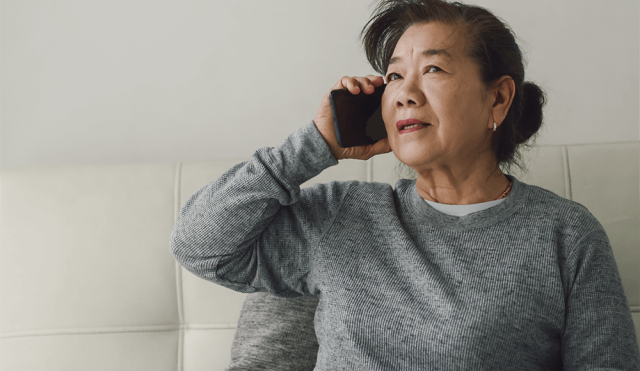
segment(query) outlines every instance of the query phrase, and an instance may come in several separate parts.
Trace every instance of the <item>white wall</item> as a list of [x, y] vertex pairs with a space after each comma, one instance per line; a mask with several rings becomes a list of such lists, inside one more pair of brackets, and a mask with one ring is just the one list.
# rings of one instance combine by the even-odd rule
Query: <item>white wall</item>
[[[343, 75], [365, 75], [372, 72], [358, 43], [358, 34], [370, 15], [370, 0], [274, 1], [136, 0], [89, 1], [85, 0], [3, 0], [1, 12], [2, 61], [1, 164], [2, 168], [70, 163], [164, 161], [246, 157], [259, 147], [277, 145], [284, 137], [313, 118], [322, 95]], [[541, 84], [549, 93], [546, 123], [538, 144], [609, 142], [639, 139], [639, 6], [637, 0], [602, 1], [598, 0], [475, 0], [504, 18], [518, 34], [529, 60], [528, 78]]]

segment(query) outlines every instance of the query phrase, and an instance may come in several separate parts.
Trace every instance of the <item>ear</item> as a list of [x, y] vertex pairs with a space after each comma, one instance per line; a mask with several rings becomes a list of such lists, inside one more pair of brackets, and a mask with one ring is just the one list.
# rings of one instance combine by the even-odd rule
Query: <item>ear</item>
[[493, 121], [489, 123], [489, 128], [493, 130], [493, 125], [494, 121], [499, 127], [502, 124], [514, 99], [516, 89], [514, 80], [509, 76], [505, 75], [496, 80], [491, 91], [491, 96], [494, 100], [491, 111]]

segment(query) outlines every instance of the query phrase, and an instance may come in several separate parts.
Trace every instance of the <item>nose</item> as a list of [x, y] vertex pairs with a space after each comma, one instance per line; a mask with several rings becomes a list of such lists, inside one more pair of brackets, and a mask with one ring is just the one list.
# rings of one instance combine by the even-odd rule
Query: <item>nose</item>
[[405, 78], [402, 82], [396, 97], [396, 108], [404, 107], [407, 108], [411, 107], [420, 106], [426, 104], [426, 97], [420, 86], [419, 82], [415, 79]]

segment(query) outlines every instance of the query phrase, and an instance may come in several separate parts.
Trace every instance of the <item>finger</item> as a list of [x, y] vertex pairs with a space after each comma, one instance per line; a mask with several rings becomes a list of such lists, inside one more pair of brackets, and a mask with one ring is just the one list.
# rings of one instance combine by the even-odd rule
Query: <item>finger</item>
[[388, 153], [392, 151], [388, 138], [383, 138], [372, 145], [372, 150], [377, 154], [379, 154]]
[[332, 90], [347, 89], [343, 86], [342, 81], [342, 77], [334, 86], [332, 89]]
[[384, 83], [384, 79], [382, 76], [376, 75], [367, 75], [366, 78], [368, 78], [371, 83], [376, 87], [382, 86]]
[[366, 77], [354, 77], [361, 89], [365, 94], [371, 94], [375, 91], [375, 87], [371, 81]]
[[367, 146], [368, 147], [366, 150], [366, 155], [367, 159], [376, 155], [387, 153], [391, 152], [392, 150], [389, 144], [388, 138], [384, 138], [384, 139], [379, 140], [375, 143]]
[[341, 154], [342, 158], [351, 158], [363, 160], [367, 160], [372, 157], [376, 155], [387, 153], [392, 151], [387, 138], [385, 138], [380, 140], [373, 144], [346, 148]]
[[347, 89], [350, 93], [355, 95], [359, 94], [360, 90], [360, 85], [358, 81], [355, 78], [347, 76], [345, 76], [341, 78], [340, 82], [344, 89]]
[[365, 77], [357, 77], [355, 78], [360, 84], [362, 91], [366, 94], [372, 94], [375, 90], [375, 88], [383, 85], [384, 81], [381, 76], [368, 75]]
[[357, 77], [343, 76], [333, 89], [344, 89], [355, 95], [359, 94], [360, 91], [362, 91], [366, 94], [372, 94], [376, 88], [384, 84], [384, 79], [380, 76], [370, 75], [365, 76], [367, 77]]

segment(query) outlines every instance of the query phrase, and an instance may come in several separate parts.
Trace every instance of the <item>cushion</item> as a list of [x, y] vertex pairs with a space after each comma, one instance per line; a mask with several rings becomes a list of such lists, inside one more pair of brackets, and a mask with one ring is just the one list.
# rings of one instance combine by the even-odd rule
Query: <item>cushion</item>
[[264, 293], [254, 293], [248, 295], [243, 305], [231, 352], [231, 363], [226, 371], [251, 370], [314, 370], [318, 349], [318, 345], [314, 329], [314, 316], [319, 299], [312, 297], [283, 298]]

